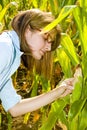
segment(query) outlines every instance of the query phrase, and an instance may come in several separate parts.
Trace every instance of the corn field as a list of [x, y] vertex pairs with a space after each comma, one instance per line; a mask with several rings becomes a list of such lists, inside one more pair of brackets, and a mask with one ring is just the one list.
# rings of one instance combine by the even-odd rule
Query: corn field
[[[73, 92], [69, 95], [54, 102], [44, 107], [37, 111], [30, 113], [25, 114], [22, 118], [21, 124], [25, 126], [29, 126], [28, 128], [23, 128], [23, 130], [25, 129], [32, 130], [87, 130], [87, 96], [87, 58], [87, 44], [87, 0], [0, 0], [0, 32], [11, 29], [11, 21], [13, 18], [19, 11], [34, 8], [38, 8], [41, 10], [46, 11], [50, 11], [55, 16], [55, 20], [44, 28], [44, 31], [49, 30], [50, 30], [58, 24], [60, 24], [62, 29], [62, 35], [61, 44], [58, 49], [56, 49], [53, 53], [53, 57], [54, 57], [53, 61], [54, 71], [52, 82], [39, 75], [35, 73], [35, 69], [31, 74], [22, 64], [12, 77], [14, 85], [17, 90], [24, 98], [38, 95], [43, 92], [46, 92], [55, 87], [55, 85], [59, 83], [60, 80], [68, 78], [73, 77], [74, 73], [75, 70], [78, 65], [81, 67], [82, 71], [82, 76], [78, 76], [78, 82], [75, 83]], [[16, 125], [13, 129], [14, 119], [10, 115], [3, 110], [2, 105], [0, 105], [0, 130], [17, 130]], [[32, 123], [29, 127], [30, 122]]]

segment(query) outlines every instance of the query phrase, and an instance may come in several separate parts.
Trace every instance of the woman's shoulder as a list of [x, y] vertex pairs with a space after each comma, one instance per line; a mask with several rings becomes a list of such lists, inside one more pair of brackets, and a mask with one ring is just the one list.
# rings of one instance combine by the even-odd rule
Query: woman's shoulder
[[0, 34], [0, 45], [10, 45], [12, 43], [12, 39], [9, 37], [8, 32], [4, 32]]
[[8, 52], [6, 53], [10, 53], [11, 52], [12, 54], [13, 48], [11, 36], [10, 38], [8, 34], [6, 33], [8, 32], [3, 32], [0, 36], [0, 52], [4, 53]]
[[0, 35], [0, 68], [2, 66], [6, 66], [10, 63], [12, 58], [14, 54], [14, 48], [12, 44], [12, 40], [10, 38], [7, 34], [8, 33], [4, 32]]

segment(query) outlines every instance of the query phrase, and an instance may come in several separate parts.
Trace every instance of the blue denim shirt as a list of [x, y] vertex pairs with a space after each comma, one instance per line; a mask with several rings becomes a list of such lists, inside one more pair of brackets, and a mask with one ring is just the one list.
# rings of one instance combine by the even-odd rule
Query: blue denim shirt
[[22, 56], [23, 52], [20, 51], [20, 45], [19, 38], [16, 32], [12, 30], [13, 31], [3, 32], [0, 36], [0, 98], [2, 102], [2, 104], [5, 110], [7, 111], [21, 100], [21, 96], [17, 94], [15, 88], [13, 86], [11, 77], [12, 75], [17, 69], [20, 65], [21, 54]]

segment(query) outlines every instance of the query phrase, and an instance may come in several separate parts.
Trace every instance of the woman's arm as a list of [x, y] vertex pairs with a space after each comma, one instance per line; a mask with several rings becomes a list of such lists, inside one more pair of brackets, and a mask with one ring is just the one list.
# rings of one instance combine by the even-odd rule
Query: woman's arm
[[79, 76], [83, 75], [81, 73], [81, 68], [77, 68], [79, 69], [76, 69], [76, 71], [74, 75], [74, 78], [70, 78], [63, 81], [59, 86], [60, 87], [57, 87], [54, 89], [46, 93], [42, 94], [41, 95], [30, 98], [24, 99], [22, 100], [13, 107], [10, 109], [9, 110], [9, 111], [13, 117], [19, 116], [25, 114], [25, 113], [34, 111], [50, 103], [51, 103], [57, 99], [65, 96], [71, 93], [74, 88], [75, 87], [73, 87], [76, 82], [77, 82], [78, 78], [78, 76]]
[[64, 97], [65, 96], [70, 93], [71, 93], [71, 92], [73, 89], [74, 88], [69, 85], [66, 85], [65, 82], [61, 84], [60, 87], [58, 87], [44, 94], [39, 95], [41, 96], [37, 96], [30, 98], [24, 99], [22, 100], [13, 107], [10, 109], [9, 110], [9, 111], [13, 117], [19, 116], [25, 114], [25, 113], [34, 111], [40, 108], [41, 108], [41, 107], [53, 102], [55, 100], [61, 97], [62, 93]]

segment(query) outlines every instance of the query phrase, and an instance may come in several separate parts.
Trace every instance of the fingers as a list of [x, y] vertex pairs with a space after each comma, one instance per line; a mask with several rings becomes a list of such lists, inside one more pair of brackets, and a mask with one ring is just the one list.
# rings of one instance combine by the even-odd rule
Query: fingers
[[62, 98], [72, 93], [72, 90], [67, 90], [59, 97]]
[[74, 87], [72, 86], [67, 86], [66, 90], [74, 90]]
[[74, 80], [76, 79], [72, 78], [68, 78], [70, 79], [67, 79], [61, 82], [59, 86], [62, 86], [63, 88], [63, 86], [67, 88], [67, 86], [73, 86]]
[[64, 92], [60, 97], [61, 98], [67, 96], [69, 94], [71, 94], [74, 89], [74, 87], [70, 86], [68, 86], [66, 90]]
[[70, 78], [63, 81], [63, 82], [68, 85], [73, 85], [74, 79], [75, 78]]
[[70, 86], [64, 87], [66, 86], [60, 86], [62, 87], [58, 87], [59, 98], [65, 97], [67, 95], [71, 93], [72, 93], [72, 92], [74, 88], [75, 87]]
[[60, 98], [64, 97], [69, 94], [71, 94], [74, 89], [74, 84], [73, 86], [74, 78], [71, 78], [64, 80], [60, 85], [58, 88], [59, 88], [58, 92], [60, 90], [61, 91], [61, 95], [58, 97]]
[[72, 86], [68, 86], [64, 87], [66, 86], [62, 86], [59, 88], [65, 91], [62, 91], [62, 92], [59, 98], [65, 97], [66, 95], [71, 94], [74, 89], [74, 87]]
[[65, 80], [60, 84], [60, 88], [64, 89], [65, 91], [61, 94], [60, 98], [64, 97], [69, 94], [71, 94], [74, 89], [74, 85], [76, 82], [78, 78], [76, 77], [81, 76], [82, 76], [81, 68], [80, 67], [76, 69], [75, 73], [73, 78], [70, 78]]

